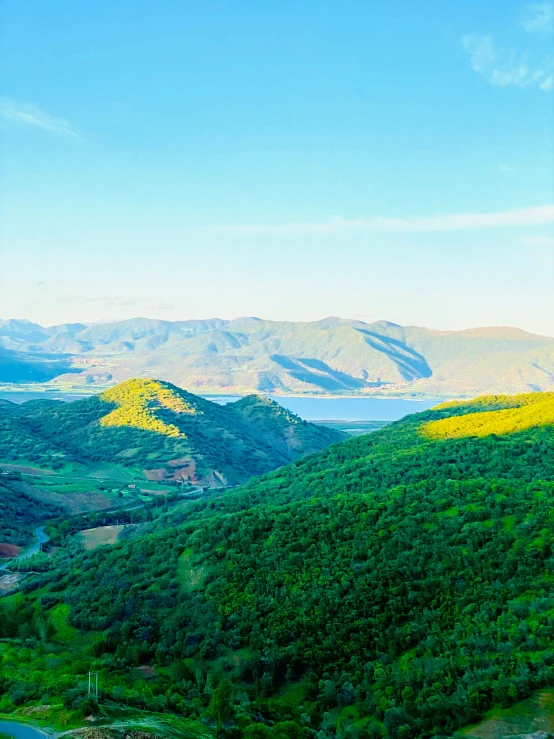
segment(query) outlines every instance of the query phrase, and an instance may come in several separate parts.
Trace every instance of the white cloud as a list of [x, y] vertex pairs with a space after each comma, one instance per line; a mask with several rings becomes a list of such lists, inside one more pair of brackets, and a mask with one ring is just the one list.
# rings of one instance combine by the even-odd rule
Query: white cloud
[[507, 172], [512, 172], [516, 171], [516, 167], [512, 165], [502, 163], [498, 165], [498, 169], [499, 171], [509, 173]]
[[428, 232], [457, 231], [477, 229], [533, 226], [554, 223], [554, 204], [499, 212], [478, 214], [474, 213], [451, 214], [411, 218], [392, 218], [380, 217], [353, 219], [345, 219], [341, 217], [335, 217], [323, 222], [295, 222], [275, 225], [269, 224], [244, 224], [207, 228], [201, 230], [248, 235], [325, 235], [342, 234], [346, 232]]
[[545, 58], [539, 65], [533, 65], [528, 61], [527, 54], [518, 52], [497, 49], [491, 37], [466, 34], [461, 39], [462, 46], [468, 55], [473, 70], [495, 86], [503, 87], [514, 86], [522, 88], [535, 86], [544, 91], [549, 91], [554, 88], [554, 60]]
[[0, 98], [0, 117], [14, 125], [41, 129], [55, 135], [67, 138], [71, 138], [82, 141], [82, 137], [75, 132], [69, 122], [63, 119], [52, 117], [37, 107], [33, 105], [12, 100], [8, 98]]
[[533, 3], [527, 6], [525, 10], [525, 17], [522, 23], [523, 28], [529, 33], [538, 32], [550, 32], [554, 30], [554, 3], [548, 2], [541, 2], [539, 3]]

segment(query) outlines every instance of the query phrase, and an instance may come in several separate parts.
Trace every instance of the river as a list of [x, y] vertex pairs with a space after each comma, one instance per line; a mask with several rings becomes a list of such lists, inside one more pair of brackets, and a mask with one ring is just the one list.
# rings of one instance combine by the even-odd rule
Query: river
[[46, 739], [52, 735], [40, 729], [28, 724], [19, 723], [14, 721], [10, 721], [0, 720], [0, 732], [8, 735], [17, 739]]

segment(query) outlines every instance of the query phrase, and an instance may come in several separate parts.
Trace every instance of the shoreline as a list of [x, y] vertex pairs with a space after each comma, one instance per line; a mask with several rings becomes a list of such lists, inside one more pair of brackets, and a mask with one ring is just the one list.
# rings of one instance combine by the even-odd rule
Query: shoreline
[[[433, 394], [413, 396], [413, 395], [374, 393], [376, 394], [335, 394], [269, 393], [253, 390], [241, 392], [226, 391], [218, 392], [192, 392], [207, 400], [213, 399], [230, 398], [242, 399], [251, 395], [258, 395], [274, 399], [282, 398], [332, 400], [398, 400], [416, 402], [440, 402], [470, 400], [474, 395], [463, 396], [446, 394], [439, 396]], [[54, 388], [41, 386], [41, 384], [16, 385], [5, 383], [0, 383], [0, 399], [8, 399], [4, 396], [14, 395], [15, 396], [29, 394], [46, 396], [59, 395], [75, 396], [75, 399], [90, 397], [104, 392], [108, 386], [102, 386], [88, 391], [84, 388], [71, 386]], [[62, 400], [64, 398], [49, 398]], [[186, 388], [180, 388], [190, 392]]]

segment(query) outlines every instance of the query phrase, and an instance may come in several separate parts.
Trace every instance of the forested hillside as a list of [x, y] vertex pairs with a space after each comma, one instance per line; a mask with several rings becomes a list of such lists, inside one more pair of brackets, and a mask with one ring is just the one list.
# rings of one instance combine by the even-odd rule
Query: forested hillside
[[223, 406], [196, 396], [169, 384], [153, 380], [129, 380], [99, 395], [68, 403], [49, 400], [30, 401], [20, 405], [4, 402], [0, 403], [0, 462], [25, 463], [56, 470], [69, 463], [109, 462], [142, 471], [144, 478], [155, 481], [186, 481], [197, 484], [219, 486], [241, 482], [256, 474], [261, 474], [344, 438], [340, 432], [307, 423], [270, 400], [256, 396]]
[[[70, 537], [41, 575], [25, 580], [22, 599], [3, 605], [0, 621], [4, 636], [26, 638], [41, 649], [22, 659], [11, 650], [0, 685], [5, 694], [0, 705], [9, 708], [15, 690], [21, 702], [63, 700], [66, 705], [80, 705], [65, 671], [99, 670], [105, 699], [153, 711], [167, 711], [204, 721], [223, 735], [238, 737], [376, 737], [383, 735], [396, 739], [453, 733], [459, 726], [477, 720], [489, 706], [509, 704], [554, 681], [554, 513], [554, 458], [553, 393], [483, 398], [472, 403], [449, 404], [407, 418], [373, 434], [349, 440], [210, 499], [187, 504], [113, 547], [84, 553]], [[62, 655], [55, 635], [62, 614], [70, 634]], [[130, 677], [140, 665], [152, 669], [148, 686]], [[52, 654], [59, 655], [55, 675], [39, 672]]]

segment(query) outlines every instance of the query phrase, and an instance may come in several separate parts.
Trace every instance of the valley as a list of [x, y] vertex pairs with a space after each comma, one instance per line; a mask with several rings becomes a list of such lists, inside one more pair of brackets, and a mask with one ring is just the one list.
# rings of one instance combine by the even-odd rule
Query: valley
[[[50, 553], [18, 564], [25, 577], [18, 591], [0, 600], [1, 659], [0, 710], [14, 718], [31, 707], [44, 706], [43, 721], [59, 730], [80, 726], [92, 710], [96, 725], [115, 738], [123, 716], [132, 732], [148, 725], [155, 735], [166, 736], [174, 716], [181, 736], [306, 737], [405, 738], [455, 734], [462, 726], [466, 737], [500, 737], [495, 722], [554, 681], [550, 648], [554, 637], [551, 540], [554, 535], [550, 505], [554, 489], [554, 393], [537, 393], [518, 396], [493, 396], [467, 402], [447, 403], [339, 443], [228, 489], [217, 489], [155, 507], [152, 494], [139, 511], [90, 512], [71, 519], [62, 513], [45, 525], [52, 544]], [[543, 698], [526, 709], [531, 718], [519, 727], [542, 727]], [[100, 703], [86, 695], [87, 670], [100, 674]], [[162, 415], [161, 434], [175, 416]]]
[[242, 2], [5, 0], [0, 7], [0, 67], [7, 82], [0, 96], [0, 739], [554, 739], [554, 193], [553, 188], [554, 0], [491, 0], [487, 2]]
[[103, 393], [68, 403], [54, 400], [34, 400], [18, 404], [0, 400], [0, 487], [4, 492], [4, 508], [0, 513], [3, 543], [22, 545], [38, 521], [55, 512], [70, 515], [119, 507], [126, 501], [145, 502], [157, 496], [177, 496], [197, 487], [209, 489], [233, 485], [346, 438], [340, 430], [307, 423], [268, 399], [253, 396], [222, 406], [186, 392], [172, 385], [152, 380], [130, 380]]

